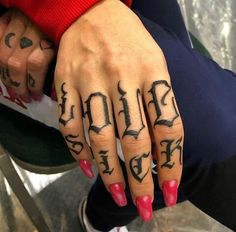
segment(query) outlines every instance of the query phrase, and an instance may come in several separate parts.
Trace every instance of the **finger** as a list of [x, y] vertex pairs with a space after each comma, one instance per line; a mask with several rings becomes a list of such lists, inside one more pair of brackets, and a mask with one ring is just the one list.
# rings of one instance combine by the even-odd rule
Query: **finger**
[[152, 204], [154, 188], [151, 170], [151, 143], [143, 107], [141, 90], [139, 88], [135, 83], [127, 83], [124, 81], [119, 81], [117, 84], [117, 88], [114, 92], [113, 100], [114, 104], [117, 125], [121, 142], [122, 148], [124, 154], [129, 183], [133, 200], [137, 207], [141, 218], [145, 221], [150, 221], [152, 218]]
[[12, 87], [16, 94], [23, 100], [27, 102], [31, 100], [28, 89], [27, 82], [27, 70], [28, 58], [30, 54], [37, 46], [39, 42], [40, 34], [36, 27], [32, 26], [32, 24], [28, 24], [27, 28], [20, 38], [19, 43], [14, 50], [14, 51], [11, 55], [8, 60], [8, 65], [10, 76], [12, 80]]
[[150, 119], [155, 141], [154, 152], [157, 157], [158, 164], [157, 166], [159, 185], [163, 192], [166, 205], [171, 206], [175, 204], [177, 200], [177, 194], [182, 172], [182, 153], [184, 137], [183, 126], [171, 86], [170, 79], [167, 71], [162, 75], [153, 72], [152, 77], [145, 83], [144, 90], [144, 95], [146, 106]]
[[125, 183], [122, 171], [120, 165], [118, 157], [117, 152], [116, 140], [113, 120], [112, 115], [112, 107], [107, 92], [97, 83], [96, 85], [87, 83], [86, 89], [80, 88], [84, 109], [85, 116], [92, 150], [96, 161], [99, 173], [103, 181], [105, 186], [110, 193], [114, 200], [118, 206], [125, 206], [127, 202], [124, 189], [125, 189]]
[[49, 65], [53, 58], [55, 52], [53, 43], [47, 39], [41, 39], [38, 44], [31, 53], [28, 58], [27, 63], [27, 84], [30, 95], [34, 100], [39, 101], [41, 100], [43, 92], [43, 88], [45, 80], [45, 79]]
[[80, 100], [76, 90], [73, 87], [69, 81], [62, 81], [59, 76], [55, 76], [56, 84], [56, 90], [58, 98], [59, 123], [59, 127], [62, 134], [72, 155], [79, 165], [86, 176], [90, 178], [94, 177], [94, 175], [91, 166], [93, 159], [90, 149], [85, 139], [85, 135], [84, 134], [82, 117], [80, 108], [81, 106]]
[[[21, 14], [15, 10], [12, 10], [11, 14], [10, 15], [10, 21], [5, 29], [3, 34], [1, 38], [0, 47], [0, 67], [1, 65], [3, 71], [2, 74], [2, 80], [6, 87], [12, 87], [12, 83], [17, 85], [19, 83], [15, 83], [11, 78], [10, 73], [8, 67], [8, 60], [12, 53], [13, 53], [16, 46], [21, 36], [24, 32], [26, 27], [27, 22], [25, 17]], [[9, 15], [4, 19], [9, 22]]]

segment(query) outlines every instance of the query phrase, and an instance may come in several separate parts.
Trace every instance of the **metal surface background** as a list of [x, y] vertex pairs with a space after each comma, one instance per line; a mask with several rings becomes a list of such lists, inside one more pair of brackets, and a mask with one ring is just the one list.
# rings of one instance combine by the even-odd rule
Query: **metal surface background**
[[188, 29], [193, 35], [201, 41], [208, 50], [215, 61], [223, 67], [231, 70], [236, 71], [236, 0], [178, 0]]

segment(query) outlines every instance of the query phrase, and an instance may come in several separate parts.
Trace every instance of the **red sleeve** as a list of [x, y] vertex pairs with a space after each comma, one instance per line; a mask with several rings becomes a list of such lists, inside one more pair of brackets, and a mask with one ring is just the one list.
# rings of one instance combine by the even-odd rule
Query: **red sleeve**
[[[101, 0], [0, 0], [0, 3], [7, 7], [14, 7], [19, 9], [28, 16], [31, 20], [35, 22], [44, 33], [58, 43], [62, 35], [67, 28], [81, 15], [98, 2]], [[130, 7], [132, 0], [122, 0]]]

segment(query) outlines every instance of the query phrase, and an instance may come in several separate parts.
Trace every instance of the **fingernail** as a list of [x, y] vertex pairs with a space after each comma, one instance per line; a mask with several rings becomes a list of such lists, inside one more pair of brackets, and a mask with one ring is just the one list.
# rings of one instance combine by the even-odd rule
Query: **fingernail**
[[31, 98], [28, 96], [20, 96], [20, 98], [23, 102], [28, 103], [32, 102], [31, 101]]
[[150, 222], [152, 219], [152, 197], [150, 196], [138, 196], [140, 197], [136, 197], [136, 204], [139, 214], [144, 222]]
[[79, 165], [85, 175], [89, 178], [93, 178], [94, 176], [94, 174], [92, 170], [91, 165], [87, 160], [80, 160], [79, 163]]
[[57, 97], [55, 89], [53, 87], [51, 94], [51, 99], [55, 101], [57, 101]]
[[122, 207], [126, 205], [127, 205], [127, 201], [124, 189], [124, 184], [122, 183], [117, 183], [109, 185], [109, 190], [111, 194], [112, 197], [118, 206]]
[[163, 183], [163, 187], [162, 192], [163, 190], [164, 199], [166, 206], [170, 207], [176, 204], [177, 200], [178, 190], [178, 182], [176, 180], [172, 180], [170, 181], [166, 181]]
[[31, 98], [36, 101], [41, 101], [42, 99], [42, 95], [39, 95], [31, 93]]
[[15, 99], [16, 98], [16, 94], [14, 92], [12, 88], [7, 88], [7, 91], [10, 97], [10, 98]]

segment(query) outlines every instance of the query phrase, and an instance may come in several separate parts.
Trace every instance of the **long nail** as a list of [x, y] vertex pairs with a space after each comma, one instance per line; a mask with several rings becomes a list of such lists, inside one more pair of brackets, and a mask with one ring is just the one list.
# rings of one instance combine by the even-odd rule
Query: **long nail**
[[7, 88], [7, 91], [11, 99], [15, 99], [16, 98], [16, 94], [14, 92], [12, 88]]
[[170, 207], [176, 204], [177, 200], [178, 190], [178, 182], [175, 180], [169, 180], [171, 181], [166, 181], [163, 183], [163, 187], [162, 192], [163, 190], [164, 199], [166, 206]]
[[31, 98], [28, 96], [20, 96], [20, 98], [23, 102], [28, 103], [32, 102], [31, 101]]
[[89, 160], [80, 160], [79, 163], [79, 165], [85, 175], [89, 178], [93, 178], [94, 176], [94, 174], [92, 170], [91, 165], [88, 161]]
[[139, 214], [144, 222], [150, 222], [152, 219], [152, 197], [150, 196], [138, 196], [140, 197], [136, 197], [136, 204]]
[[127, 205], [127, 201], [124, 189], [124, 184], [122, 183], [117, 183], [109, 185], [109, 190], [111, 194], [112, 197], [118, 206], [122, 207], [126, 205]]

